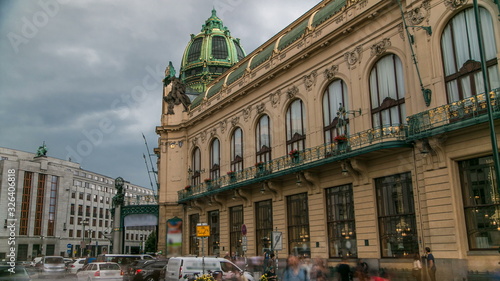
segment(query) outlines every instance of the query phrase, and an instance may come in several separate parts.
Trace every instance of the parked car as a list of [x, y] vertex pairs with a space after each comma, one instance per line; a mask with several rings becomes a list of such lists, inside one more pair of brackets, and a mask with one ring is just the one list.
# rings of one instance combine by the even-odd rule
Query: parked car
[[123, 281], [123, 272], [120, 267], [117, 263], [109, 262], [93, 262], [86, 265], [80, 270], [76, 274], [78, 281], [92, 281], [96, 280], [117, 281]]
[[115, 262], [119, 264], [121, 267], [125, 272], [130, 264], [137, 260], [152, 260], [156, 259], [153, 256], [145, 254], [104, 254], [97, 257], [97, 261], [102, 262]]
[[2, 265], [4, 264], [0, 265], [0, 281], [30, 281], [32, 280], [25, 267], [23, 266], [18, 266], [12, 267], [8, 265]]
[[59, 277], [64, 277], [66, 273], [66, 266], [64, 262], [64, 258], [61, 256], [46, 256], [42, 258], [42, 259], [38, 264], [37, 262], [38, 274], [39, 278], [52, 277], [50, 278]]
[[171, 257], [168, 262], [165, 274], [165, 281], [187, 281], [192, 279], [205, 273], [213, 272], [222, 272], [222, 280], [228, 280], [236, 278], [242, 275], [249, 281], [253, 281], [255, 280], [253, 276], [250, 272], [242, 270], [235, 264], [225, 258], [207, 257]]
[[68, 270], [67, 270], [69, 274], [76, 274], [78, 270], [82, 268], [85, 264], [86, 258], [78, 258], [72, 263], [68, 265]]
[[39, 262], [44, 258], [42, 257], [35, 257], [31, 263], [32, 268], [33, 267], [36, 267]]
[[[124, 281], [155, 281], [164, 280], [165, 268], [169, 260], [164, 260], [139, 260], [129, 265], [128, 270], [124, 274]], [[160, 273], [163, 273], [163, 279], [159, 279], [162, 277]]]

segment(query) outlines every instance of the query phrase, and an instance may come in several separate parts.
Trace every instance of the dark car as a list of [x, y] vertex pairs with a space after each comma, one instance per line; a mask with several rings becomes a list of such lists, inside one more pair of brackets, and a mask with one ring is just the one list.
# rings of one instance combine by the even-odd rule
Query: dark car
[[8, 281], [30, 281], [32, 280], [25, 267], [23, 266], [17, 266], [13, 267], [5, 265], [0, 265], [0, 280], [3, 281], [3, 280]]
[[164, 269], [167, 264], [168, 260], [167, 259], [163, 260], [147, 260], [137, 261], [130, 264], [124, 276], [124, 281], [155, 281], [164, 280], [160, 276], [163, 270], [164, 275]]

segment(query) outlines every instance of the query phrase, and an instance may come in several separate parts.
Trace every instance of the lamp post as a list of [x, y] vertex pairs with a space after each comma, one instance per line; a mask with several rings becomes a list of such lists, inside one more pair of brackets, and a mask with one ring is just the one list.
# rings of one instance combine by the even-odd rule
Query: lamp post
[[486, 59], [483, 40], [481, 22], [479, 14], [479, 9], [477, 0], [474, 0], [473, 3], [477, 34], [478, 41], [481, 61], [481, 65], [482, 75], [484, 85], [487, 108], [488, 118], [490, 131], [490, 135], [492, 148], [492, 152], [494, 163], [494, 169], [496, 178], [497, 188], [497, 192], [500, 193], [500, 158], [498, 152], [497, 140], [495, 131], [492, 108], [490, 98], [490, 86], [488, 78], [488, 70], [485, 63]]
[[86, 219], [82, 221], [83, 228], [82, 239], [81, 250], [80, 248], [81, 253], [81, 257], [83, 257], [86, 249], [85, 236], [86, 233], [85, 226], [89, 225], [89, 221], [90, 220]]
[[88, 234], [90, 249], [90, 255], [93, 256], [94, 256], [94, 249], [91, 243], [92, 243], [92, 235], [94, 231], [93, 229], [88, 229], [87, 232], [88, 230]]

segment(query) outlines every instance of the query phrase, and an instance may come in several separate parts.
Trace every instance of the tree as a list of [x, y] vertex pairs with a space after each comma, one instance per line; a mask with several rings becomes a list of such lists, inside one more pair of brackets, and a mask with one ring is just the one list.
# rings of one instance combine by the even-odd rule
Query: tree
[[157, 250], [157, 245], [156, 240], [157, 234], [156, 236], [156, 231], [152, 231], [145, 243], [145, 252], [150, 253], [155, 253]]

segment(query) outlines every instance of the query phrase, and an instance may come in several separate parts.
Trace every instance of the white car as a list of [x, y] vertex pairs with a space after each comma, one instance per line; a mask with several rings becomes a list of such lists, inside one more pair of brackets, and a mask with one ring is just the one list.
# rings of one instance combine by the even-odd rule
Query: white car
[[117, 281], [123, 281], [123, 272], [119, 264], [111, 262], [93, 262], [84, 266], [81, 270], [77, 272], [76, 276], [78, 281], [92, 281], [96, 280]]
[[86, 258], [77, 258], [73, 263], [69, 264], [68, 265], [68, 273], [72, 274], [76, 274], [78, 270], [84, 266]]

